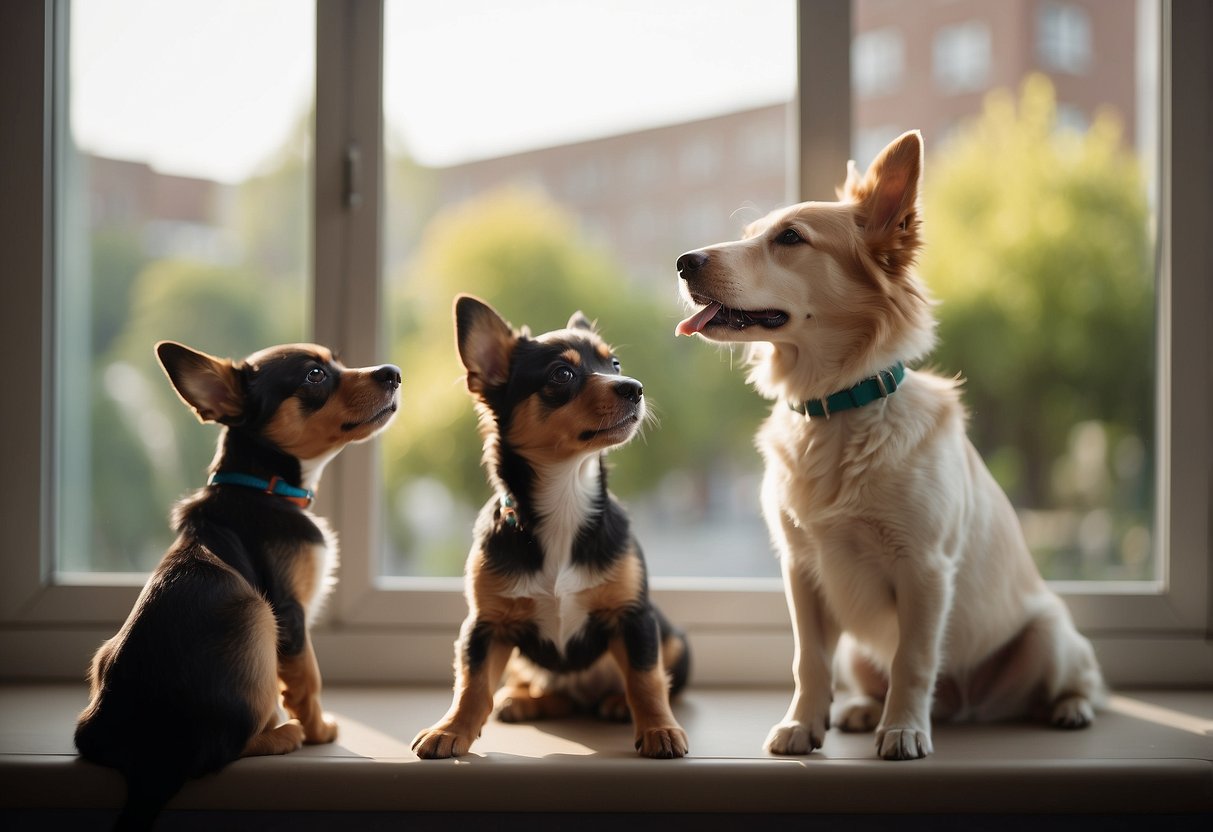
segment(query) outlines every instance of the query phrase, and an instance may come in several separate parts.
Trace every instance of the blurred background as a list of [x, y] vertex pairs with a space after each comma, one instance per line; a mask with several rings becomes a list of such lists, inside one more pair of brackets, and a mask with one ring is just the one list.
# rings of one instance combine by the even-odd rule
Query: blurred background
[[[455, 355], [450, 310], [455, 293], [471, 291], [534, 332], [561, 326], [577, 308], [596, 320], [660, 418], [640, 439], [611, 456], [613, 489], [630, 508], [653, 574], [670, 576], [777, 576], [758, 508], [760, 465], [751, 437], [770, 405], [745, 386], [741, 354], [671, 335], [682, 314], [673, 262], [682, 251], [736, 237], [745, 223], [789, 202], [796, 67], [794, 2], [455, 2], [420, 5], [386, 0], [385, 61], [384, 355], [404, 368], [404, 410], [380, 442], [385, 502], [381, 575], [460, 575], [475, 511], [488, 496], [475, 420]], [[853, 154], [862, 169], [891, 137], [918, 127], [926, 141], [924, 278], [939, 302], [941, 344], [926, 365], [964, 378], [973, 440], [1015, 503], [1042, 571], [1056, 580], [1144, 580], [1158, 575], [1153, 539], [1156, 162], [1158, 112], [1157, 0], [854, 0], [852, 54]], [[71, 5], [59, 258], [60, 499], [59, 571], [145, 572], [169, 543], [164, 518], [173, 500], [202, 482], [217, 436], [181, 407], [153, 360], [153, 342], [168, 337], [216, 354], [240, 356], [271, 343], [309, 338], [315, 16], [307, 4], [279, 0], [154, 3], [149, 0], [88, 0]]]

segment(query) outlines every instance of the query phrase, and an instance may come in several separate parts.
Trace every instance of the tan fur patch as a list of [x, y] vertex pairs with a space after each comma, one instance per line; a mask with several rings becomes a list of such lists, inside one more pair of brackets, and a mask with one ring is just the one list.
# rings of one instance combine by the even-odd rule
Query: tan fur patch
[[264, 435], [282, 450], [301, 459], [315, 459], [347, 443], [361, 440], [370, 435], [381, 425], [383, 421], [369, 421], [392, 402], [392, 394], [368, 371], [344, 369], [338, 389], [319, 410], [312, 412], [307, 410], [299, 400], [293, 397], [286, 399], [270, 419]]
[[662, 665], [667, 670], [676, 666], [683, 657], [685, 650], [685, 644], [682, 638], [672, 635], [670, 635], [662, 641]]
[[509, 597], [509, 592], [512, 581], [488, 569], [483, 553], [478, 553], [469, 560], [468, 569], [472, 589], [471, 612], [479, 620], [488, 621], [507, 629], [527, 623], [533, 619], [535, 612], [535, 604], [532, 598]]
[[310, 545], [299, 549], [291, 553], [285, 553], [279, 558], [279, 562], [285, 562], [288, 567], [287, 583], [294, 598], [302, 604], [307, 613], [308, 602], [314, 597], [321, 576], [319, 574], [320, 559]]
[[584, 433], [601, 431], [619, 424], [633, 412], [631, 405], [617, 395], [611, 387], [609, 377], [596, 376], [588, 380], [585, 388], [574, 400], [554, 410], [549, 410], [537, 396], [532, 396], [515, 408], [508, 437], [511, 447], [530, 462], [543, 464], [562, 461], [572, 455], [618, 443], [619, 437], [612, 435], [598, 435], [587, 440], [582, 438]]
[[644, 576], [644, 569], [639, 557], [634, 549], [621, 557], [610, 569], [606, 580], [598, 585], [579, 593], [584, 607], [589, 612], [610, 620], [635, 604], [640, 595]]

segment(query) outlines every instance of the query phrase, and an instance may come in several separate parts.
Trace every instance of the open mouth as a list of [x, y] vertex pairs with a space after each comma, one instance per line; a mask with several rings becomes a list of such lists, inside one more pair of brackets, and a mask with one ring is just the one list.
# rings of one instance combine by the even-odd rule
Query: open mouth
[[743, 310], [727, 307], [719, 302], [700, 296], [692, 296], [692, 301], [698, 304], [704, 304], [704, 308], [679, 323], [675, 331], [676, 335], [692, 335], [712, 327], [722, 327], [737, 331], [741, 331], [756, 325], [766, 329], [777, 329], [788, 322], [789, 314], [779, 310]]
[[596, 430], [584, 431], [580, 434], [579, 439], [584, 442], [602, 436], [618, 432], [624, 432], [628, 431], [639, 421], [639, 417], [634, 414], [623, 419], [617, 423], [608, 427]]
[[360, 421], [343, 423], [341, 427], [343, 432], [348, 432], [365, 426], [374, 425], [387, 420], [397, 411], [397, 404], [394, 399], [389, 405], [368, 418]]

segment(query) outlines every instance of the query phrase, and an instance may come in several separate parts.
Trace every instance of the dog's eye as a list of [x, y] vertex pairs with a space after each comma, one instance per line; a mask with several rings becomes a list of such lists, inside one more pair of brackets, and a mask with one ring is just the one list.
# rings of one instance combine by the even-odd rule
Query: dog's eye
[[612, 358], [612, 364], [616, 373], [621, 372], [621, 362], [616, 358]]
[[324, 381], [327, 377], [327, 373], [321, 368], [312, 368], [306, 376], [306, 381], [311, 384], [318, 384]]
[[549, 375], [549, 381], [554, 384], [561, 385], [571, 382], [575, 376], [574, 372], [567, 366], [558, 366], [551, 371]]
[[781, 245], [794, 245], [803, 241], [803, 239], [797, 231], [793, 228], [787, 228], [775, 237], [775, 242]]

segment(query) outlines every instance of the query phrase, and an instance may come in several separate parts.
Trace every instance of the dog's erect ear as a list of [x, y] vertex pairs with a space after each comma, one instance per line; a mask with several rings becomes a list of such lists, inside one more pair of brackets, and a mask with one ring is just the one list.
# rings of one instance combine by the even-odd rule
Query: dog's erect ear
[[891, 142], [872, 163], [862, 181], [854, 183], [850, 170], [846, 187], [847, 197], [862, 205], [866, 238], [882, 237], [905, 226], [917, 210], [919, 183], [922, 170], [923, 148], [921, 134], [917, 131], [910, 131]]
[[836, 194], [839, 200], [860, 201], [857, 196], [862, 180], [854, 160], [849, 160], [847, 164], [847, 176], [843, 185], [836, 189]]
[[244, 392], [239, 373], [230, 360], [217, 358], [171, 341], [160, 341], [155, 348], [158, 360], [178, 395], [196, 414], [200, 421], [233, 424], [239, 421], [244, 411]]
[[571, 316], [566, 326], [567, 329], [582, 329], [592, 332], [596, 331], [593, 323], [579, 310]]
[[467, 384], [469, 391], [475, 394], [483, 394], [487, 389], [504, 384], [508, 379], [510, 357], [520, 335], [491, 307], [477, 298], [467, 295], [461, 295], [456, 298], [454, 309], [457, 348], [461, 360], [467, 371]]

